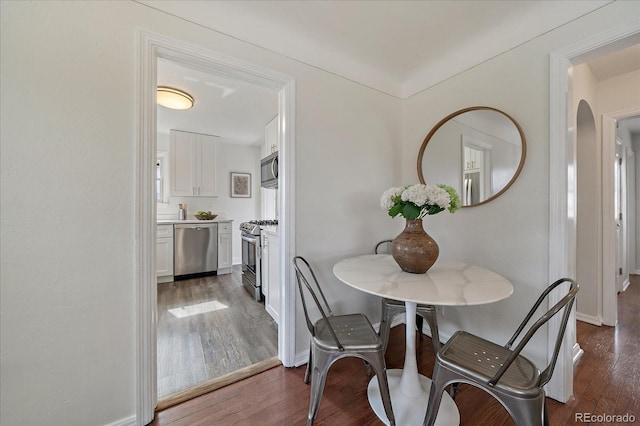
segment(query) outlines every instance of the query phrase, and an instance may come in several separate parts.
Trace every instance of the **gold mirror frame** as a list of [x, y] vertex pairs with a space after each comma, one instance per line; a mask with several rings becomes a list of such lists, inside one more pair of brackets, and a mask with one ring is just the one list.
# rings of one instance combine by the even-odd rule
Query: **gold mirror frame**
[[461, 207], [473, 207], [485, 204], [495, 199], [504, 193], [515, 181], [519, 175], [523, 167], [526, 156], [526, 141], [523, 130], [515, 119], [506, 113], [493, 107], [483, 106], [475, 106], [459, 110], [448, 115], [442, 119], [432, 128], [423, 141], [418, 153], [417, 162], [417, 170], [420, 183], [425, 184], [425, 181], [422, 168], [424, 158], [424, 154], [428, 144], [437, 131], [451, 119], [468, 112], [480, 110], [484, 110], [493, 111], [506, 117], [515, 127], [520, 135], [521, 143], [521, 152], [520, 161], [516, 170], [510, 180], [499, 191], [487, 198], [475, 204], [464, 205]]

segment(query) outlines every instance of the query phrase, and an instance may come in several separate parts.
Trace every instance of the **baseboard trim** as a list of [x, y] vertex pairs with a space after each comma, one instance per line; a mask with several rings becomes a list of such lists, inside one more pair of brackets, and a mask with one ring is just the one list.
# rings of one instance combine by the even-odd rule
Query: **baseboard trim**
[[584, 350], [580, 347], [579, 343], [576, 342], [573, 347], [573, 366], [574, 364], [574, 367], [584, 354]]
[[623, 283], [622, 287], [622, 291], [626, 291], [630, 284], [630, 280], [628, 277]]
[[309, 356], [309, 351], [304, 351], [306, 352], [298, 353], [295, 358], [294, 365], [295, 367], [299, 367], [303, 365], [307, 364]]
[[601, 318], [586, 314], [580, 313], [581, 312], [576, 312], [576, 320], [577, 320], [598, 326], [602, 326], [603, 323]]
[[104, 426], [137, 426], [136, 415], [121, 419], [106, 425]]
[[155, 412], [160, 411], [215, 390], [275, 367], [282, 365], [281, 361], [276, 356], [220, 377], [209, 381], [181, 392], [175, 393], [159, 400]]

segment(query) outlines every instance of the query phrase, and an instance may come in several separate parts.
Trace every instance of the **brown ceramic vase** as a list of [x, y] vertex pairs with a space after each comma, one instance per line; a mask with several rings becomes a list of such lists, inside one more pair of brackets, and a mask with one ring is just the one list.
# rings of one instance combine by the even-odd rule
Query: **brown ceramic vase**
[[402, 270], [410, 273], [421, 274], [425, 273], [437, 260], [439, 253], [439, 248], [436, 242], [424, 231], [422, 219], [411, 220], [407, 218], [405, 229], [392, 241], [391, 248], [391, 254]]

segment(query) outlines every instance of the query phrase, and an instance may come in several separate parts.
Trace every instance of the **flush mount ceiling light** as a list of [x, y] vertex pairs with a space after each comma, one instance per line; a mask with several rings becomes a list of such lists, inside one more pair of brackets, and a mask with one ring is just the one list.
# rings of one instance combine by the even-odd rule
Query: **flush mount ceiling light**
[[157, 103], [162, 106], [173, 109], [182, 110], [188, 109], [192, 107], [194, 103], [194, 100], [192, 96], [185, 92], [174, 88], [163, 86], [158, 86], [157, 91]]

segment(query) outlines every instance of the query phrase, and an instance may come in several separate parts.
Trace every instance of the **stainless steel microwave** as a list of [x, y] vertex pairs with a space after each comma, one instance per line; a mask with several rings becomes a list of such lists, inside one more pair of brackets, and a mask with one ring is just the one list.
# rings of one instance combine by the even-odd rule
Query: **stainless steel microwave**
[[261, 186], [264, 188], [278, 188], [278, 151], [261, 160]]

